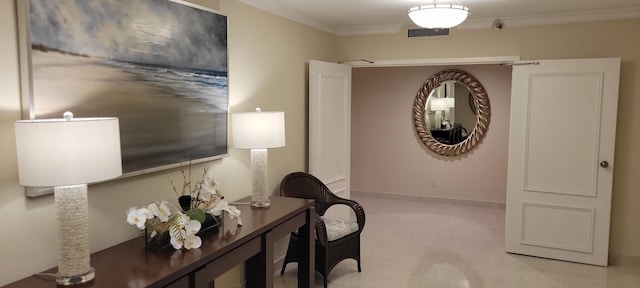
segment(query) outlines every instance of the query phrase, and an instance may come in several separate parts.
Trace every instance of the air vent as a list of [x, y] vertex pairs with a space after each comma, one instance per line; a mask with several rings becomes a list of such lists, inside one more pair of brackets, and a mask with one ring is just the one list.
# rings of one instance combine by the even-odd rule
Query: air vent
[[409, 38], [416, 37], [425, 37], [444, 36], [448, 36], [449, 34], [449, 30], [448, 28], [440, 29], [435, 29], [421, 28], [419, 29], [408, 29], [408, 36]]

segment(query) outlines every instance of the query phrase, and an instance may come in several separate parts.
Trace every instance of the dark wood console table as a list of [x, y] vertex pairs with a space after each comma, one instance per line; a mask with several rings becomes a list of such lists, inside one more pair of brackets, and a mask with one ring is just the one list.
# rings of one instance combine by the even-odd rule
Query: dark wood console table
[[[91, 265], [96, 269], [96, 278], [92, 282], [73, 287], [111, 288], [118, 287], [163, 287], [174, 288], [193, 287], [197, 288], [214, 287], [214, 279], [235, 266], [246, 263], [246, 273], [247, 287], [273, 287], [273, 243], [300, 227], [300, 234], [309, 245], [300, 245], [300, 255], [308, 255], [299, 263], [298, 276], [298, 287], [313, 287], [315, 271], [314, 227], [315, 215], [313, 201], [304, 199], [277, 197], [271, 197], [271, 208], [263, 209], [251, 209], [249, 205], [234, 205], [241, 210], [244, 226], [236, 228], [236, 221], [226, 217], [223, 227], [206, 232], [201, 236], [203, 243], [201, 248], [188, 251], [176, 250], [169, 248], [162, 250], [146, 250], [143, 237], [139, 237], [91, 254]], [[32, 276], [10, 284], [3, 288], [55, 287], [55, 281], [48, 281]], [[45, 272], [54, 273], [58, 270], [54, 268]], [[248, 198], [237, 202], [249, 202]]]

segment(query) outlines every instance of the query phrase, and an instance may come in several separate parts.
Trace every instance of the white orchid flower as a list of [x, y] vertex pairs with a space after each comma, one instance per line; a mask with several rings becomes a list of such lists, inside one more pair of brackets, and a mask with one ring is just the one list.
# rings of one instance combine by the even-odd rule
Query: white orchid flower
[[160, 203], [156, 216], [162, 221], [160, 222], [167, 222], [169, 219], [171, 215], [171, 210], [169, 206], [168, 202], [164, 201]]
[[153, 213], [147, 208], [143, 207], [143, 208], [138, 209], [139, 213], [143, 214], [146, 219], [153, 219], [154, 217]]
[[182, 240], [185, 239], [186, 234], [184, 230], [182, 229], [180, 229], [181, 239], [175, 238], [173, 234], [171, 234], [170, 244], [177, 250], [182, 248], [183, 247], [183, 243]]
[[201, 228], [201, 224], [199, 221], [195, 220], [191, 220], [185, 225], [184, 230], [185, 230], [187, 235], [195, 235]]
[[[201, 223], [196, 220], [190, 220], [186, 222], [185, 227], [179, 227], [179, 237], [174, 237], [175, 235], [171, 233], [171, 238], [170, 243], [175, 249], [179, 249], [184, 248], [189, 250], [199, 248], [202, 244], [201, 238], [195, 235], [199, 231], [201, 227]], [[184, 217], [189, 217], [185, 215]], [[178, 223], [181, 223], [179, 220]], [[175, 224], [180, 225], [182, 224]]]
[[220, 216], [225, 209], [229, 206], [227, 202], [224, 200], [220, 200], [208, 210], [209, 213], [215, 216]]
[[207, 178], [205, 181], [205, 183], [206, 187], [214, 191], [215, 191], [214, 188], [218, 185], [216, 181], [215, 180], [211, 178]]
[[128, 209], [126, 213], [128, 215], [134, 211], [138, 209], [136, 207], [132, 207]]
[[231, 219], [237, 219], [238, 225], [239, 226], [244, 226], [240, 217], [241, 213], [241, 211], [234, 206], [229, 205], [227, 201], [223, 200], [219, 200], [214, 206], [207, 211], [209, 213], [215, 216], [220, 216], [223, 212], [227, 212], [229, 215]]
[[153, 202], [155, 203], [151, 203], [146, 207], [153, 216], [157, 216], [158, 214], [159, 208], [157, 204], [157, 203]]
[[234, 206], [227, 205], [227, 206], [225, 209], [226, 212], [230, 215], [233, 220], [234, 217], [238, 217], [241, 215], [241, 211]]
[[155, 217], [159, 218], [161, 222], [166, 222], [168, 221], [170, 216], [171, 216], [171, 211], [169, 205], [167, 201], [162, 201], [159, 205], [155, 202], [148, 205], [147, 204], [146, 210], [147, 208], [151, 216], [147, 215], [147, 219], [151, 219]]
[[132, 225], [136, 225], [138, 229], [143, 229], [145, 225], [147, 219], [146, 215], [146, 211], [148, 211], [149, 210], [145, 208], [137, 209], [133, 208], [128, 211], [127, 216], [127, 222]]
[[188, 249], [188, 250], [200, 248], [202, 244], [202, 241], [200, 237], [195, 235], [187, 235], [187, 236], [184, 240], [184, 248]]
[[234, 206], [227, 205], [227, 207], [223, 210], [226, 211], [228, 213], [231, 219], [236, 219], [237, 217], [238, 226], [244, 226], [240, 217], [241, 213], [241, 211]]
[[213, 192], [212, 194], [209, 190], [202, 189], [204, 190], [201, 190], [198, 197], [200, 201], [207, 202], [211, 200], [213, 196]]

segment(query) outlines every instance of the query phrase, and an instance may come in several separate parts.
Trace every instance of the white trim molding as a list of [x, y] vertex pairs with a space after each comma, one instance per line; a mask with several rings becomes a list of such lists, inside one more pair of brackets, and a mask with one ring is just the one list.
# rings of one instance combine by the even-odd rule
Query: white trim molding
[[242, 0], [238, 0], [241, 2], [259, 9], [282, 17], [307, 26], [326, 32], [337, 35], [337, 28], [326, 24], [307, 14], [275, 0], [262, 0], [258, 1]]
[[361, 26], [339, 27], [337, 29], [336, 35], [341, 36], [369, 35], [393, 34], [397, 34], [401, 30], [404, 25], [400, 24], [392, 24], [390, 25], [383, 25]]
[[450, 198], [433, 197], [431, 196], [413, 195], [397, 194], [381, 192], [367, 191], [351, 190], [351, 199], [356, 199], [359, 197], [365, 197], [380, 198], [394, 200], [401, 200], [417, 202], [441, 203], [446, 204], [461, 205], [475, 207], [497, 208], [502, 209], [506, 209], [506, 203], [493, 202], [477, 200], [473, 200]]
[[361, 61], [349, 63], [352, 67], [393, 67], [416, 66], [454, 65], [464, 65], [487, 64], [511, 64], [520, 60], [520, 56], [503, 56], [499, 57], [477, 57], [455, 58], [442, 58], [420, 59], [406, 59], [384, 60], [375, 60], [371, 63]]
[[[640, 8], [633, 8], [629, 9], [623, 9], [600, 11], [594, 11], [573, 13], [533, 16], [517, 17], [508, 17], [502, 18], [506, 30], [511, 27], [521, 27], [565, 24], [580, 23], [624, 20], [640, 18]], [[461, 30], [484, 29], [492, 29], [492, 24], [496, 19], [486, 19], [468, 20], [456, 27]]]

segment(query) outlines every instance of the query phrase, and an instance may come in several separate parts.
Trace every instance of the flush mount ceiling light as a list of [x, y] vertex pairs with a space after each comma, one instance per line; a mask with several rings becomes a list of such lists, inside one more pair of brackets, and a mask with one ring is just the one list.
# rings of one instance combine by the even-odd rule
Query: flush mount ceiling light
[[436, 29], [437, 28], [450, 28], [461, 24], [468, 16], [470, 12], [469, 8], [463, 5], [449, 4], [437, 4], [435, 0], [433, 4], [417, 6], [408, 10], [408, 17], [417, 25], [424, 28]]

